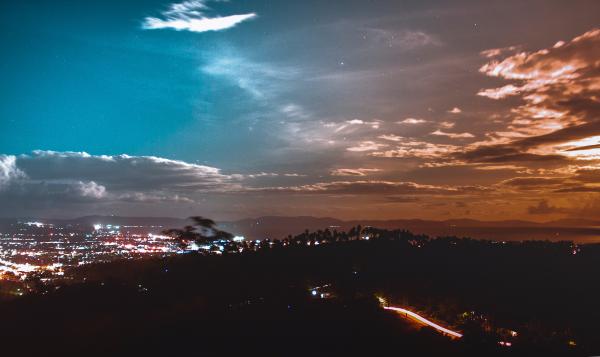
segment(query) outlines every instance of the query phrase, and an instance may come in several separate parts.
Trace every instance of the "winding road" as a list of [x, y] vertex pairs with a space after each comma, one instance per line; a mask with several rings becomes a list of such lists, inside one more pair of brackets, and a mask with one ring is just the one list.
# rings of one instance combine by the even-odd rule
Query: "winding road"
[[456, 338], [461, 338], [463, 335], [460, 333], [449, 329], [439, 325], [413, 312], [403, 308], [397, 307], [388, 306], [384, 306], [384, 309], [394, 311], [403, 314], [407, 317], [420, 323], [432, 327], [438, 331], [442, 333], [450, 336]]

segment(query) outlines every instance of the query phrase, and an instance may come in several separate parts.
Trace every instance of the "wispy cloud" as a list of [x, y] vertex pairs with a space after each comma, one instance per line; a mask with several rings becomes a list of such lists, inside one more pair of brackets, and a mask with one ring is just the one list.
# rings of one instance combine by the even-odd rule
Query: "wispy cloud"
[[440, 130], [436, 130], [436, 131], [431, 133], [431, 135], [442, 136], [444, 136], [455, 139], [466, 138], [472, 138], [475, 136], [472, 134], [467, 132], [463, 133], [452, 133], [444, 132]]
[[382, 139], [389, 140], [395, 142], [395, 147], [388, 150], [371, 152], [369, 156], [384, 158], [410, 158], [433, 159], [444, 157], [460, 150], [459, 146], [443, 144], [436, 144], [414, 139], [405, 138], [394, 135], [385, 135], [379, 137]]
[[339, 169], [335, 169], [331, 170], [330, 174], [333, 176], [366, 176], [372, 173], [382, 172], [381, 171], [383, 170], [376, 168], [355, 168], [357, 169], [349, 168], [337, 168]]
[[368, 28], [364, 30], [364, 39], [370, 39], [376, 43], [385, 45], [387, 47], [396, 47], [404, 49], [414, 49], [429, 46], [440, 46], [441, 44], [440, 40], [433, 35], [422, 31], [406, 30], [402, 30], [396, 31], [387, 29], [375, 28]]
[[194, 32], [221, 31], [235, 26], [240, 23], [253, 18], [257, 16], [256, 13], [236, 14], [236, 15], [208, 17], [206, 13], [210, 9], [206, 4], [212, 0], [192, 0], [171, 4], [168, 9], [162, 12], [162, 18], [154, 17], [146, 17], [143, 22], [142, 29], [173, 29], [179, 31], [184, 30]]
[[393, 134], [383, 134], [385, 135], [380, 135], [378, 138], [386, 140], [391, 141], [397, 142], [402, 140], [403, 138], [404, 137]]
[[469, 194], [486, 191], [486, 188], [478, 186], [450, 186], [428, 185], [420, 184], [413, 182], [372, 180], [363, 180], [359, 181], [345, 181], [323, 182], [299, 186], [258, 188], [257, 191], [280, 193], [323, 194], [365, 195], [374, 194], [385, 194], [400, 195], [404, 194], [417, 195], [460, 195]]
[[407, 118], [405, 119], [396, 123], [401, 124], [419, 124], [426, 123], [427, 121], [423, 119], [413, 118]]
[[364, 141], [362, 142], [361, 142], [357, 145], [346, 149], [347, 151], [356, 152], [362, 152], [379, 150], [381, 148], [387, 146], [386, 144], [382, 144], [371, 141]]
[[519, 46], [509, 46], [511, 47], [496, 48], [485, 50], [480, 52], [481, 55], [487, 58], [491, 58], [495, 57], [508, 53], [513, 52], [519, 49]]
[[[274, 64], [254, 61], [233, 51], [224, 51], [213, 58], [208, 59], [207, 64], [201, 67], [202, 72], [206, 74], [222, 78], [235, 85], [249, 94], [256, 99], [272, 99], [278, 95], [286, 85], [286, 83], [296, 78], [299, 72], [293, 68], [282, 67]], [[296, 105], [295, 107], [285, 107], [281, 108], [284, 113], [291, 111], [297, 112], [300, 107]]]
[[346, 123], [352, 125], [368, 125], [372, 127], [374, 129], [379, 129], [379, 128], [382, 123], [382, 121], [380, 120], [366, 121], [359, 119], [354, 119], [350, 120], [347, 120]]

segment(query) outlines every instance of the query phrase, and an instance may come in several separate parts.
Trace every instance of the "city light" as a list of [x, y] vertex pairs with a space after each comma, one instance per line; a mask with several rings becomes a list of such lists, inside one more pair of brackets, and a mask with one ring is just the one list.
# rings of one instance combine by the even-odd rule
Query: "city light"
[[9, 231], [0, 232], [0, 276], [0, 280], [24, 280], [33, 275], [37, 275], [45, 281], [64, 276], [66, 270], [88, 264], [95, 263], [107, 262], [119, 259], [131, 259], [152, 256], [164, 256], [178, 253], [182, 250], [171, 237], [153, 233], [146, 233], [159, 227], [123, 227], [116, 225], [95, 224], [91, 226], [66, 226], [46, 224], [39, 222], [20, 222], [11, 227]]
[[40, 222], [26, 222], [25, 224], [29, 226], [34, 226], [38, 228], [41, 228], [45, 226], [45, 224]]

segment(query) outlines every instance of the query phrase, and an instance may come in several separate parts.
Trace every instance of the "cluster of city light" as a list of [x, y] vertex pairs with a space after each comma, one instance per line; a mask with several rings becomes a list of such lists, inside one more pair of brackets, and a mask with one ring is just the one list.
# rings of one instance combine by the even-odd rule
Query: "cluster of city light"
[[26, 222], [25, 225], [30, 226], [34, 226], [38, 228], [41, 228], [46, 226], [47, 225], [41, 222]]
[[64, 275], [65, 269], [92, 263], [105, 262], [117, 259], [128, 259], [138, 257], [156, 255], [162, 256], [177, 253], [181, 250], [171, 237], [146, 232], [156, 230], [156, 227], [134, 227], [132, 233], [124, 226], [98, 224], [91, 226], [58, 226], [37, 222], [19, 222], [11, 227], [8, 232], [0, 232], [0, 275], [0, 279], [19, 279], [23, 280], [34, 274], [43, 274], [43, 281]]
[[38, 266], [33, 265], [26, 263], [28, 264], [21, 264], [15, 263], [1, 259], [0, 260], [0, 273], [3, 275], [7, 273], [11, 273], [19, 277], [24, 278], [28, 274], [42, 269]]
[[171, 237], [166, 235], [153, 233], [165, 229], [161, 226], [123, 226], [107, 224], [79, 225], [56, 225], [33, 221], [29, 222], [19, 222], [11, 227], [9, 231], [0, 232], [0, 280], [25, 279], [32, 275], [38, 275], [44, 281], [62, 277], [69, 268], [94, 263], [108, 262], [117, 259], [131, 259], [149, 256], [164, 256], [183, 253], [187, 251], [201, 251], [207, 254], [223, 254], [229, 243], [235, 243], [232, 252], [242, 252], [247, 248], [255, 250], [262, 244], [260, 240], [250, 242], [251, 247], [245, 247], [241, 244], [246, 240], [243, 236], [235, 236], [232, 241], [221, 240], [206, 244], [191, 243], [185, 249]]
[[331, 284], [327, 284], [320, 286], [312, 287], [308, 289], [313, 297], [319, 297], [322, 299], [329, 298], [331, 297], [331, 293], [327, 291], [326, 290], [331, 287]]

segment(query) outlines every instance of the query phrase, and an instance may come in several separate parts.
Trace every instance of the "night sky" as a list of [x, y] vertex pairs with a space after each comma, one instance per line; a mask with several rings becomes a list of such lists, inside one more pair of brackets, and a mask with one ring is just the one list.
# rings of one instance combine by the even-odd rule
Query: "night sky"
[[185, 216], [200, 214], [220, 220], [269, 215], [307, 215], [343, 218], [518, 219], [541, 221], [572, 217], [600, 219], [600, 3], [596, 1], [406, 1], [394, 0], [284, 1], [202, 0], [179, 2], [146, 0], [100, 1], [19, 1], [0, 3], [0, 39], [3, 46], [0, 75], [0, 216], [74, 217], [91, 214], [141, 216]]

